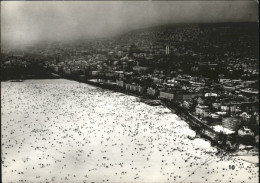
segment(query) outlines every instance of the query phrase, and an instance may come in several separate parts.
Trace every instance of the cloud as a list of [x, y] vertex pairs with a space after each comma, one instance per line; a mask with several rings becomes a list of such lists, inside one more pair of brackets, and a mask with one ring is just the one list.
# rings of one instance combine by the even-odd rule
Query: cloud
[[251, 1], [184, 1], [171, 1], [155, 2], [147, 1], [137, 2], [133, 1], [129, 2], [117, 1], [79, 1], [75, 2], [71, 1], [26, 1], [19, 2], [9, 1], [1, 1], [1, 8], [2, 11], [1, 34], [2, 41], [12, 44], [20, 44], [35, 43], [44, 40], [50, 41], [54, 40], [72, 40], [84, 38], [85, 39], [99, 37], [105, 37], [118, 34], [130, 30], [162, 24], [184, 22], [239, 22], [252, 21], [256, 22], [258, 19], [258, 3]]

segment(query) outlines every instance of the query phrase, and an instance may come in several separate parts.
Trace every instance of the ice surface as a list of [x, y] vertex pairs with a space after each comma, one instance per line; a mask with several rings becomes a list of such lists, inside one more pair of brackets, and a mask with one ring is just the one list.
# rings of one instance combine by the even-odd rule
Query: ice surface
[[[160, 106], [153, 107], [136, 101], [136, 97], [124, 95], [101, 89], [77, 82], [59, 79], [60, 80], [29, 80], [21, 83], [7, 82], [2, 82], [1, 108], [2, 144], [2, 170], [3, 182], [93, 182], [206, 182], [258, 182], [258, 167], [237, 157], [216, 155], [216, 149], [210, 146], [208, 142], [201, 139], [189, 140], [188, 136], [194, 136], [195, 134], [184, 121], [164, 107]], [[234, 171], [229, 169], [229, 165], [235, 165]]]
[[223, 127], [224, 126], [217, 125], [215, 126], [213, 126], [214, 131], [218, 132], [222, 132], [221, 131], [225, 134], [232, 134], [236, 132], [234, 131], [233, 131]]
[[201, 147], [202, 148], [208, 149], [206, 148], [211, 148], [210, 142], [203, 139], [194, 139], [193, 142], [194, 144]]

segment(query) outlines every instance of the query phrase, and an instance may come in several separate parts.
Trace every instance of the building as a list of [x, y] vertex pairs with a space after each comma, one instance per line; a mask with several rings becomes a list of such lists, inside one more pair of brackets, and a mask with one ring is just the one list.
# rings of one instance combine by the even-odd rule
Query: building
[[232, 103], [222, 103], [220, 109], [222, 110], [220, 111], [234, 113], [242, 111], [241, 110], [241, 103], [234, 103], [230, 102]]
[[238, 135], [243, 136], [254, 136], [254, 134], [251, 130], [251, 129], [244, 127], [242, 127], [242, 128], [238, 130]]
[[175, 99], [178, 100], [182, 101], [187, 100], [193, 100], [191, 99], [199, 97], [203, 96], [202, 93], [177, 93]]
[[130, 90], [133, 91], [137, 91], [138, 90], [138, 86], [134, 84], [130, 84]]
[[148, 67], [135, 66], [131, 69], [133, 69], [133, 71], [140, 73], [142, 73], [147, 70], [148, 70]]
[[258, 107], [259, 103], [260, 102], [242, 102], [241, 105], [241, 110], [247, 112], [258, 112], [259, 110], [259, 105]]
[[126, 91], [127, 89], [129, 91], [141, 93], [144, 92], [144, 87], [142, 87], [138, 85], [134, 84], [125, 84]]
[[97, 82], [100, 83], [105, 83], [107, 81], [104, 79], [97, 79]]
[[117, 80], [117, 86], [118, 86], [122, 88], [124, 87], [124, 81], [120, 80]]
[[166, 91], [160, 91], [159, 98], [164, 99], [171, 101], [174, 100], [174, 93], [173, 93]]
[[219, 81], [221, 83], [227, 83], [231, 82], [231, 79], [220, 78]]
[[127, 90], [131, 90], [131, 85], [127, 83], [125, 85], [125, 89]]
[[224, 91], [228, 91], [231, 92], [236, 90], [236, 87], [234, 86], [227, 86], [223, 85], [223, 89]]
[[108, 72], [104, 74], [106, 75], [105, 76], [109, 78], [116, 77], [116, 74], [112, 72]]
[[219, 103], [214, 103], [212, 104], [212, 108], [213, 108], [217, 110], [219, 110], [221, 108], [221, 104]]
[[217, 133], [213, 130], [210, 130], [206, 128], [203, 128], [202, 130], [202, 134], [205, 135], [215, 141], [217, 141], [217, 140], [219, 137]]
[[190, 109], [191, 107], [191, 103], [187, 102], [189, 101], [184, 101], [182, 104], [183, 107], [187, 109]]
[[256, 81], [246, 81], [242, 82], [243, 87], [249, 87], [256, 83]]
[[98, 76], [99, 75], [99, 71], [91, 71], [90, 75], [91, 74], [93, 76]]
[[139, 86], [137, 86], [137, 90], [139, 94], [140, 92], [142, 95], [145, 91], [145, 87]]
[[203, 96], [208, 97], [215, 97], [219, 96], [215, 93], [213, 93], [209, 92], [211, 93], [207, 93]]
[[258, 90], [256, 89], [251, 88], [247, 88], [245, 89], [240, 89], [240, 92], [244, 95], [250, 97], [256, 96], [256, 98], [259, 94]]
[[208, 106], [198, 105], [195, 107], [195, 112], [196, 114], [202, 116], [200, 117], [205, 117], [209, 115], [210, 110]]

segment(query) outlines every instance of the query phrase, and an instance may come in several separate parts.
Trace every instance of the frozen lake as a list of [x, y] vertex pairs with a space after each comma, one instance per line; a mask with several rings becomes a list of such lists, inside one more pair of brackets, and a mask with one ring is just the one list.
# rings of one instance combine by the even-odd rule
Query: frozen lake
[[[161, 106], [154, 107], [138, 102], [135, 97], [93, 87], [86, 84], [59, 79], [57, 80], [28, 80], [20, 83], [6, 82], [1, 82], [1, 101], [2, 175], [3, 182], [116, 182], [251, 182], [258, 182], [258, 168], [253, 164], [245, 162], [238, 157], [217, 156], [215, 148], [211, 147], [209, 142], [201, 139], [189, 140], [187, 136], [195, 136], [194, 132], [190, 130], [187, 124], [169, 110]], [[235, 169], [228, 169], [234, 165]]]

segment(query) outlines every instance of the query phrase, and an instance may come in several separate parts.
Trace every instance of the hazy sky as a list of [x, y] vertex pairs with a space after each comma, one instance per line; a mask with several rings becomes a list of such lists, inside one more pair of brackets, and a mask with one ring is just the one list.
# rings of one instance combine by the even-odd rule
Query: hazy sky
[[156, 25], [181, 22], [228, 22], [251, 21], [256, 22], [258, 19], [258, 4], [254, 0], [250, 1], [183, 1], [165, 1], [161, 2], [147, 1], [138, 2], [106, 1], [80, 1], [76, 2], [70, 1], [39, 1], [15, 2], [1, 1], [1, 36], [2, 42], [6, 42], [14, 44], [29, 43], [33, 43], [42, 40], [72, 40], [82, 38], [104, 37], [120, 33], [129, 30], [141, 28]]

